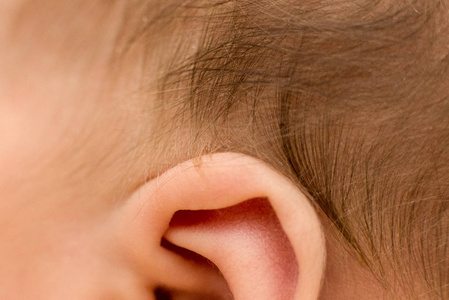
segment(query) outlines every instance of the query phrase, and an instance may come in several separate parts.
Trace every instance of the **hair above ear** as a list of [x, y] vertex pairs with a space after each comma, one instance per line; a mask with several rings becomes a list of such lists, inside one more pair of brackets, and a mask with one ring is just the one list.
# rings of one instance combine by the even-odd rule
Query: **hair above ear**
[[130, 261], [139, 268], [152, 288], [162, 287], [173, 294], [186, 293], [199, 296], [191, 299], [205, 299], [207, 295], [215, 299], [318, 299], [325, 265], [325, 249], [323, 232], [317, 215], [306, 197], [287, 179], [261, 161], [244, 155], [232, 153], [220, 153], [202, 157], [200, 163], [188, 161], [177, 166], [141, 187], [126, 203], [120, 213], [121, 244]]

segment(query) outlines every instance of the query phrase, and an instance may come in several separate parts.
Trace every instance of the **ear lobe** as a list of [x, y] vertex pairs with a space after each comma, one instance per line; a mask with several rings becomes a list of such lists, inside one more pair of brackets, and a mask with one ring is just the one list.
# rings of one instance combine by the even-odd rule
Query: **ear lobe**
[[[230, 299], [226, 284], [231, 291], [234, 299], [317, 299], [324, 271], [325, 252], [323, 233], [316, 213], [304, 195], [287, 179], [260, 161], [240, 154], [224, 153], [203, 157], [200, 165], [196, 165], [191, 161], [181, 164], [148, 183], [130, 199], [123, 214], [123, 246], [142, 270], [147, 270], [147, 278], [158, 277], [150, 280], [153, 287], [164, 286], [171, 290], [199, 294], [198, 299], [205, 299], [199, 295], [204, 291], [216, 299]], [[218, 269], [186, 259], [171, 247], [160, 245], [165, 239], [178, 248], [195, 253], [211, 261]]]

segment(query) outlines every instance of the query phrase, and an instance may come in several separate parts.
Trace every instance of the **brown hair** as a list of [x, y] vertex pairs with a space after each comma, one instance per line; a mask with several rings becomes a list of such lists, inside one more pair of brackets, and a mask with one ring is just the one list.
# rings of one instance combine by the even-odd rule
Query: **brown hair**
[[[293, 1], [287, 0], [197, 1], [191, 0], [166, 6], [181, 24], [196, 23], [201, 41], [186, 52], [172, 49], [178, 57], [174, 59], [161, 83], [162, 92], [158, 103], [161, 125], [158, 132], [164, 137], [164, 147], [179, 147], [190, 157], [220, 151], [238, 151], [262, 159], [293, 180], [334, 225], [337, 234], [343, 237], [351, 252], [388, 289], [396, 289], [390, 283], [395, 282], [413, 298], [447, 299], [449, 295], [449, 131], [448, 54], [447, 1], [404, 0], [400, 1]], [[192, 44], [187, 33], [177, 45]], [[163, 13], [157, 22], [168, 22]]]

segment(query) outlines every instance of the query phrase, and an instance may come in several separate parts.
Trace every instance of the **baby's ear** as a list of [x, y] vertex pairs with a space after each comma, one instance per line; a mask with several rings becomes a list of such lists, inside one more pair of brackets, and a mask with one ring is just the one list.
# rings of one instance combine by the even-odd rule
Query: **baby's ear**
[[155, 290], [156, 299], [223, 299], [262, 300], [317, 299], [324, 271], [325, 249], [323, 234], [318, 217], [307, 199], [291, 182], [259, 160], [239, 154], [224, 153], [203, 157], [197, 161], [187, 161], [146, 184], [131, 197], [119, 213], [119, 240], [127, 262], [131, 263], [149, 287]]

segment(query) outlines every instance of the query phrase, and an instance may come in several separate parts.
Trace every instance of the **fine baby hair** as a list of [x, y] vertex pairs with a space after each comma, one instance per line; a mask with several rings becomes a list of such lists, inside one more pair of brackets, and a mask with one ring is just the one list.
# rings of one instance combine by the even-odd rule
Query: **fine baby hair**
[[[160, 107], [172, 113], [165, 120], [174, 125], [168, 126], [167, 137], [173, 130], [172, 147], [188, 149], [192, 156], [221, 151], [241, 152], [263, 160], [292, 180], [332, 225], [331, 234], [336, 237], [364, 268], [368, 269], [382, 285], [394, 294], [389, 297], [397, 299], [399, 289], [405, 298], [447, 299], [449, 280], [448, 251], [449, 147], [448, 52], [448, 7], [445, 1], [250, 1], [192, 1], [178, 10], [183, 24], [205, 22], [199, 33], [199, 42], [186, 60], [179, 50], [182, 60], [170, 68], [161, 85]], [[179, 138], [179, 134], [189, 136], [188, 142]]]
[[293, 299], [449, 299], [449, 2], [445, 0], [161, 0], [99, 1], [7, 0], [0, 4], [0, 234], [0, 299], [156, 299], [288, 300]]

